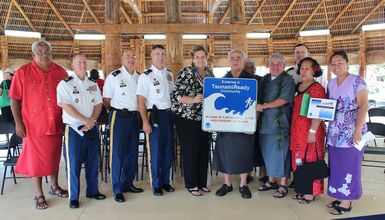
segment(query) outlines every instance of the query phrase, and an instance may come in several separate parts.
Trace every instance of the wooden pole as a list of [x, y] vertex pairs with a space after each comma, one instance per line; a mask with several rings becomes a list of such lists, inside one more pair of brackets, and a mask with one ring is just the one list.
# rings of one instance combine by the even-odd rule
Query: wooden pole
[[331, 35], [327, 35], [327, 53], [326, 57], [327, 71], [327, 79], [328, 81], [332, 79], [332, 73], [330, 68], [329, 61], [333, 53], [332, 38], [332, 36]]
[[[105, 45], [104, 49], [105, 53], [105, 65], [104, 67], [106, 76], [112, 71], [120, 67], [121, 63], [121, 40], [120, 33], [106, 33]], [[108, 24], [120, 24], [120, 0], [105, 0], [105, 22]]]
[[366, 36], [364, 31], [361, 31], [360, 34], [360, 38], [359, 43], [360, 41], [359, 48], [359, 64], [360, 66], [359, 71], [359, 75], [363, 78], [365, 79], [366, 77], [366, 63], [367, 65], [366, 58]]
[[5, 36], [0, 36], [1, 57], [1, 67], [3, 70], [8, 67], [9, 67], [8, 49], [7, 37]]
[[140, 73], [144, 71], [145, 67], [145, 51], [144, 40], [142, 39], [135, 39], [134, 42], [134, 47], [136, 58], [136, 62], [135, 69]]
[[[173, 74], [175, 79], [177, 75], [183, 66], [183, 51], [182, 32], [167, 32], [166, 35], [167, 46], [166, 44], [167, 61], [166, 66], [171, 70]], [[180, 4], [181, 6], [180, 0], [165, 0], [166, 16], [166, 23], [181, 23], [181, 9]]]
[[[229, 1], [230, 15], [230, 23], [233, 24], [246, 24], [244, 0], [231, 0]], [[242, 32], [240, 33], [234, 33], [230, 34], [231, 44], [231, 48], [233, 49], [237, 48], [243, 50], [247, 55], [247, 44], [246, 33]]]

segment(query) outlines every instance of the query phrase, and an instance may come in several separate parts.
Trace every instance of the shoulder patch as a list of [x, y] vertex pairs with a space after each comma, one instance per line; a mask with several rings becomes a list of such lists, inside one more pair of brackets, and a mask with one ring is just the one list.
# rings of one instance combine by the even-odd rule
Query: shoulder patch
[[113, 72], [112, 71], [112, 75], [116, 77], [117, 75], [121, 73], [121, 71], [119, 69], [117, 70]]
[[148, 69], [143, 72], [146, 76], [147, 75], [152, 72], [152, 69]]
[[65, 82], [68, 82], [74, 78], [71, 76], [69, 76], [63, 79]]

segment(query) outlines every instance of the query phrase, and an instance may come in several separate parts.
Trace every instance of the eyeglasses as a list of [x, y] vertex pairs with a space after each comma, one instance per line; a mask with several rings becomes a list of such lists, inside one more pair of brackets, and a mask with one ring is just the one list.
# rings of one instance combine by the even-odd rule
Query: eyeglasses
[[34, 52], [36, 55], [40, 56], [47, 55], [51, 55], [51, 51], [49, 50], [38, 50]]

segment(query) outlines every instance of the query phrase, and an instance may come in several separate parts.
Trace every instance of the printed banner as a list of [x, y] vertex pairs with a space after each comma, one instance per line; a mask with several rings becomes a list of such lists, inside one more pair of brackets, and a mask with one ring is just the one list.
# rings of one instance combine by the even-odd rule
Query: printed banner
[[228, 132], [251, 133], [255, 132], [256, 128], [256, 101], [258, 85], [256, 79], [225, 78], [205, 78], [204, 83], [204, 94], [202, 128], [205, 131], [219, 131]]

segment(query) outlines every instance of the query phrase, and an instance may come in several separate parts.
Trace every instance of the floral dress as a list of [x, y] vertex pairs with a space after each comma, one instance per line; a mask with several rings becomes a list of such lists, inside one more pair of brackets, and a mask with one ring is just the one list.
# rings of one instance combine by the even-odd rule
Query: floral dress
[[[359, 108], [356, 97], [356, 94], [363, 89], [367, 90], [367, 86], [364, 80], [358, 76], [349, 74], [339, 86], [337, 83], [337, 78], [331, 80], [328, 84], [328, 95], [330, 99], [337, 100], [337, 107], [334, 120], [329, 123], [327, 134], [327, 143], [329, 147], [329, 161], [330, 173], [328, 191], [328, 196], [341, 200], [355, 200], [360, 198], [362, 194], [361, 175], [361, 164], [363, 157], [364, 150], [360, 151], [353, 147], [353, 136]], [[367, 130], [366, 124], [361, 127], [361, 132], [365, 133]]]

